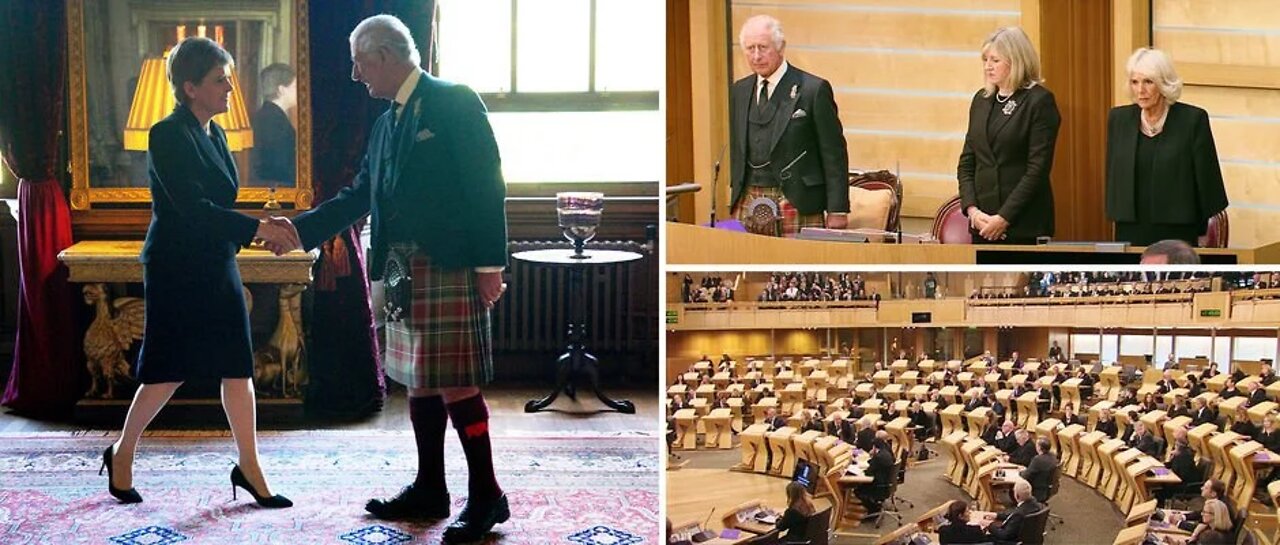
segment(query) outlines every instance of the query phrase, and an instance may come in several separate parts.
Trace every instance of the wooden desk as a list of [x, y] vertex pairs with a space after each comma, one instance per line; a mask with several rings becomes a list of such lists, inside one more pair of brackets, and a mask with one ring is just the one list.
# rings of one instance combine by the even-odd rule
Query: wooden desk
[[965, 432], [959, 430], [943, 436], [939, 443], [951, 454], [948, 467], [944, 475], [953, 485], [960, 486], [964, 479], [964, 474], [965, 468], [963, 456], [961, 452], [961, 447], [968, 438]]
[[720, 408], [709, 411], [711, 412], [701, 420], [706, 425], [706, 431], [704, 445], [709, 448], [729, 449], [733, 448], [730, 423], [732, 419], [732, 411], [727, 408]]
[[1085, 427], [1079, 424], [1073, 424], [1058, 431], [1058, 443], [1062, 453], [1061, 464], [1063, 473], [1073, 478], [1077, 477], [1082, 458], [1078, 441], [1084, 433]]
[[697, 448], [697, 434], [696, 430], [697, 414], [695, 409], [690, 408], [676, 411], [674, 415], [677, 428], [676, 430], [677, 434], [676, 443], [679, 448], [686, 450], [693, 450]]
[[[1027, 246], [1023, 245], [895, 244], [830, 242], [770, 237], [680, 223], [667, 223], [667, 261], [674, 264], [772, 264], [783, 263], [806, 264], [1075, 264], [1137, 264], [1145, 247], [1132, 246], [1119, 253], [1098, 252], [1096, 245]], [[1204, 264], [1247, 264], [1280, 262], [1280, 251], [1274, 244], [1253, 249], [1224, 249], [1198, 248], [1197, 252]]]
[[768, 473], [775, 475], [784, 475], [794, 466], [795, 460], [794, 446], [791, 437], [797, 433], [796, 428], [784, 427], [774, 431], [766, 433], [765, 436], [772, 458]]
[[742, 458], [740, 464], [734, 467], [733, 470], [761, 473], [768, 473], [768, 449], [765, 438], [769, 426], [765, 424], [755, 424], [740, 432], [740, 446]]

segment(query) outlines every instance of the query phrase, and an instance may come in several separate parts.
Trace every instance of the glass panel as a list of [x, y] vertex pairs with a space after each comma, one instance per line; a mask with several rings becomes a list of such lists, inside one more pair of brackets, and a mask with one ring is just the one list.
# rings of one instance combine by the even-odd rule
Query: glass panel
[[659, 89], [662, 81], [664, 64], [663, 47], [655, 45], [652, 29], [664, 28], [664, 10], [662, 2], [626, 0], [597, 0], [596, 91], [650, 91]]
[[443, 79], [466, 84], [478, 92], [510, 92], [511, 52], [511, 0], [441, 0], [439, 22], [439, 71]]
[[1176, 358], [1193, 358], [1197, 357], [1206, 358], [1211, 357], [1212, 353], [1211, 338], [1207, 336], [1178, 336], [1176, 344]]
[[[1214, 341], [1214, 352], [1213, 359], [1219, 365], [1219, 369], [1229, 368], [1232, 357], [1231, 347], [1233, 338], [1229, 337], [1219, 336]], [[1238, 356], [1234, 359], [1240, 359]]]
[[1145, 356], [1153, 353], [1153, 338], [1149, 335], [1123, 335], [1120, 339], [1119, 353], [1122, 355]]
[[1275, 360], [1276, 356], [1277, 340], [1273, 338], [1257, 337], [1235, 337], [1234, 359], [1241, 360], [1259, 361], [1265, 359]]
[[1173, 337], [1169, 335], [1158, 335], [1155, 343], [1154, 360], [1152, 361], [1160, 362], [1163, 367], [1163, 362], [1167, 361], [1168, 358], [1173, 349]]
[[[517, 14], [517, 92], [584, 92], [589, 90], [590, 30], [590, 0], [541, 0], [519, 2]], [[658, 27], [644, 27], [649, 32]]]
[[657, 181], [662, 174], [665, 154], [663, 133], [664, 120], [658, 111], [646, 112], [491, 113], [489, 117], [494, 129], [502, 156], [504, 177], [508, 183], [539, 182], [582, 182]]
[[1114, 362], [1118, 360], [1119, 336], [1112, 334], [1110, 335], [1104, 335], [1102, 338], [1102, 344], [1100, 358], [1105, 362]]
[[1099, 342], [1099, 336], [1096, 334], [1072, 334], [1072, 355], [1077, 353], [1084, 354], [1099, 354], [1101, 349]]

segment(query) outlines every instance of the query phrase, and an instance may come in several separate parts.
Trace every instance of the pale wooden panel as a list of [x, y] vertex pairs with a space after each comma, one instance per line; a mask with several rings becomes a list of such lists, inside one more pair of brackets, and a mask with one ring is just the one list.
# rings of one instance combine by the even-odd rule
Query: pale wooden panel
[[961, 138], [952, 139], [928, 138], [878, 134], [846, 134], [851, 168], [867, 170], [892, 169], [899, 163], [903, 172], [951, 173], [956, 172], [956, 167], [963, 142]]
[[1275, 161], [1280, 159], [1280, 124], [1231, 119], [1212, 119], [1211, 124], [1219, 157], [1225, 159], [1260, 161]]
[[766, 13], [782, 21], [788, 46], [828, 46], [963, 50], [978, 51], [984, 39], [997, 28], [1018, 24], [1020, 16], [982, 13], [883, 11], [831, 9], [824, 9], [807, 6], [776, 9], [741, 6], [734, 8], [731, 28], [738, 30], [748, 18], [757, 14]]
[[846, 128], [940, 132], [964, 132], [967, 128], [968, 109], [972, 97], [956, 97], [850, 92], [837, 92], [836, 98], [842, 123]]
[[[912, 0], [909, 4], [911, 8], [917, 8], [923, 10], [932, 9], [955, 10], [990, 10], [1015, 12], [1019, 11], [1022, 0]], [[817, 5], [848, 6], [857, 6], [871, 8], [890, 8], [903, 9], [904, 0], [772, 0], [767, 4], [787, 6], [798, 5], [802, 6]], [[739, 5], [749, 5], [754, 2], [734, 2]]]
[[[971, 57], [918, 55], [886, 52], [826, 51], [791, 49], [787, 55], [789, 62], [802, 69], [828, 80], [835, 87], [854, 87], [956, 92], [972, 95], [982, 86], [981, 62], [977, 52]], [[733, 58], [735, 80], [748, 76], [750, 72], [741, 54], [735, 54]]]
[[1280, 119], [1280, 93], [1265, 89], [1247, 89], [1190, 85], [1184, 88], [1180, 101], [1198, 106], [1207, 110], [1211, 116], [1254, 117], [1263, 117]]
[[685, 368], [702, 355], [715, 355], [728, 353], [735, 357], [746, 355], [768, 354], [771, 347], [770, 331], [756, 330], [754, 331], [704, 331], [672, 333], [668, 335], [668, 359], [683, 359]]
[[1228, 212], [1230, 222], [1229, 245], [1233, 248], [1252, 248], [1280, 241], [1280, 230], [1275, 229], [1280, 220], [1280, 211], [1261, 209], [1229, 207]]
[[1280, 66], [1280, 35], [1263, 35], [1235, 34], [1195, 31], [1165, 30], [1156, 29], [1153, 38], [1155, 46], [1165, 50], [1178, 63], [1185, 63], [1189, 62], [1273, 67]]
[[1280, 4], [1273, 0], [1154, 0], [1152, 8], [1155, 25], [1222, 28], [1267, 28], [1276, 29], [1280, 28]]
[[[1262, 165], [1223, 163], [1222, 170], [1229, 200], [1233, 204], [1246, 204], [1280, 207], [1280, 164], [1274, 166]], [[1235, 224], [1232, 224], [1232, 240], [1234, 241]]]
[[[902, 216], [907, 217], [932, 219], [940, 207], [958, 194], [958, 181], [953, 178], [949, 179], [930, 177], [913, 177], [909, 175], [903, 175], [903, 197]], [[931, 227], [930, 223], [925, 230]]]

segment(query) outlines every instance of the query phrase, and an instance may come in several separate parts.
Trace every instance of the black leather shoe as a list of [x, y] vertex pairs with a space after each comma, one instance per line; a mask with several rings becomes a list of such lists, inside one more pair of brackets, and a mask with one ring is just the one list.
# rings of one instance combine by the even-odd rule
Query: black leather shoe
[[496, 500], [483, 503], [473, 503], [470, 499], [457, 519], [447, 526], [443, 536], [443, 543], [450, 544], [470, 543], [481, 540], [495, 525], [507, 521], [510, 517], [509, 505], [505, 494]]
[[230, 475], [230, 481], [232, 485], [233, 497], [234, 501], [236, 498], [236, 488], [242, 488], [251, 494], [258, 505], [268, 508], [287, 508], [292, 506], [293, 502], [284, 496], [277, 494], [269, 497], [258, 493], [253, 486], [244, 475], [238, 465], [234, 465]]
[[377, 518], [385, 520], [438, 520], [448, 518], [450, 514], [450, 496], [446, 493], [437, 493], [412, 484], [405, 487], [394, 497], [387, 499], [372, 499], [367, 502], [365, 509]]

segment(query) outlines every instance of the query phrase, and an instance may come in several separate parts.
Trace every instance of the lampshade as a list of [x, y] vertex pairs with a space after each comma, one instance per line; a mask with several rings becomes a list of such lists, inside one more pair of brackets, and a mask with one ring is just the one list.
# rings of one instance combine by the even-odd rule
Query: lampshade
[[[165, 58], [155, 57], [143, 60], [135, 93], [124, 132], [124, 149], [132, 151], [147, 151], [150, 128], [173, 111], [176, 101], [166, 75]], [[230, 78], [232, 90], [228, 111], [214, 116], [213, 120], [225, 130], [229, 151], [236, 152], [253, 147], [253, 136], [250, 119], [236, 73], [233, 69]]]

